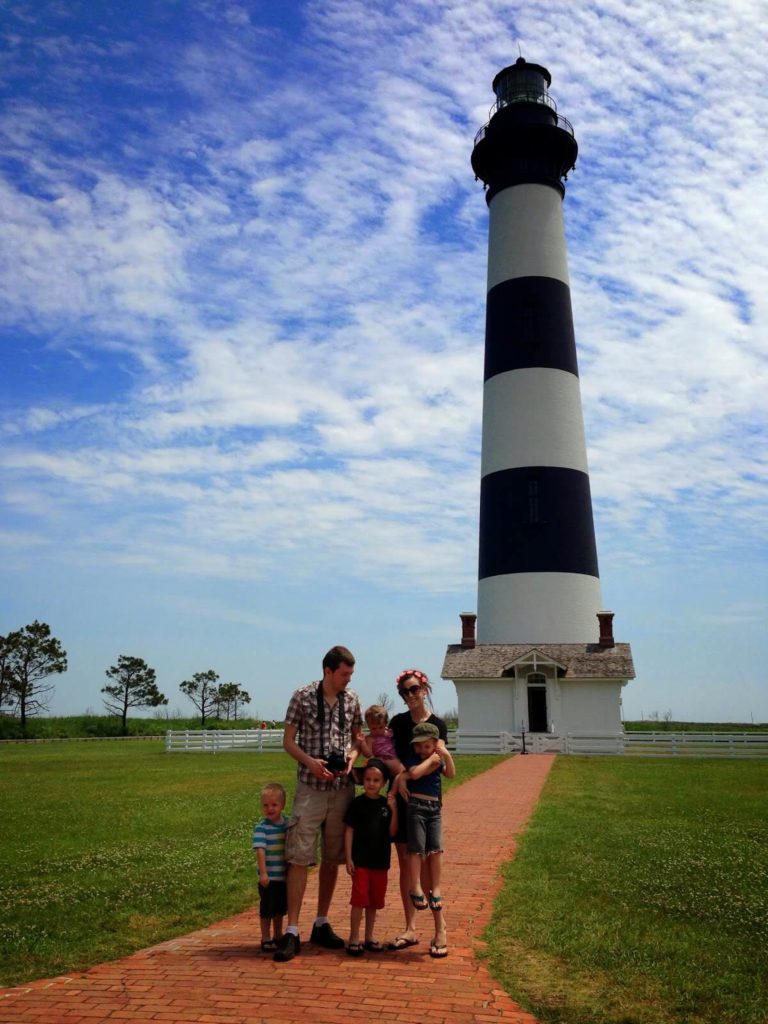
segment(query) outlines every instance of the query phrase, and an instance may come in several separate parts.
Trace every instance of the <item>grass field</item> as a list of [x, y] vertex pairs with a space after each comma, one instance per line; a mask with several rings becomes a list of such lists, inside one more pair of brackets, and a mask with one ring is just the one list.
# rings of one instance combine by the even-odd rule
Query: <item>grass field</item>
[[[11, 985], [87, 967], [187, 932], [251, 906], [257, 899], [256, 875], [249, 843], [252, 824], [260, 814], [259, 787], [268, 780], [280, 781], [292, 792], [296, 765], [285, 753], [165, 754], [162, 742], [137, 740], [126, 743], [67, 743], [0, 747], [0, 821], [3, 825], [0, 852], [0, 985]], [[458, 757], [459, 782], [499, 761], [497, 756]]]
[[504, 886], [488, 931], [490, 966], [507, 991], [546, 1023], [569, 1024], [764, 1024], [768, 1019], [768, 764], [755, 761], [694, 761], [559, 757], [514, 861], [506, 867]]

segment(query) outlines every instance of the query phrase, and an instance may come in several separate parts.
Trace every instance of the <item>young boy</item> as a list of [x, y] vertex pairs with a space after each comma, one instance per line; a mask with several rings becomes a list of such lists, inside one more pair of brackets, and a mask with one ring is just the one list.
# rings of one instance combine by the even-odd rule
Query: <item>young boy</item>
[[[380, 795], [388, 775], [384, 762], [376, 758], [371, 758], [362, 772], [363, 794], [355, 798], [348, 807], [345, 817], [345, 851], [347, 872], [352, 878], [350, 933], [347, 951], [350, 956], [361, 956], [364, 951], [381, 952], [386, 947], [376, 940], [374, 934], [377, 909], [383, 909], [391, 854], [391, 843], [397, 829], [397, 812], [395, 794], [391, 791], [386, 798]], [[364, 910], [365, 914], [365, 941], [361, 944], [359, 934]]]
[[277, 948], [277, 943], [283, 933], [283, 918], [287, 911], [285, 840], [288, 820], [284, 814], [286, 795], [284, 788], [278, 783], [269, 783], [261, 789], [261, 799], [263, 816], [253, 829], [252, 846], [256, 853], [259, 876], [261, 943], [261, 952], [274, 953]]
[[[413, 752], [407, 759], [406, 770], [398, 782], [407, 785], [408, 797], [407, 817], [408, 833], [408, 846], [411, 874], [411, 901], [417, 910], [429, 909], [434, 913], [435, 935], [430, 944], [430, 955], [438, 959], [447, 956], [446, 930], [442, 912], [441, 879], [442, 866], [441, 777], [454, 778], [455, 767], [451, 754], [440, 740], [438, 727], [428, 722], [421, 722], [414, 727], [411, 743]], [[421, 882], [421, 866], [426, 857], [431, 887], [428, 896], [424, 894]]]
[[391, 778], [395, 777], [403, 770], [403, 766], [396, 754], [391, 731], [388, 727], [388, 713], [384, 705], [372, 705], [366, 711], [364, 717], [369, 731], [367, 736], [363, 736], [359, 745], [362, 753], [367, 758], [375, 757], [383, 761]]

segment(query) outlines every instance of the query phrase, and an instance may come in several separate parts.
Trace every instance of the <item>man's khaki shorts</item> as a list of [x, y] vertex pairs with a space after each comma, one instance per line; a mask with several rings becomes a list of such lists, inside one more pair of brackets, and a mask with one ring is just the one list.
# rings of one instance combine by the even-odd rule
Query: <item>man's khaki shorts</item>
[[355, 792], [355, 786], [350, 783], [338, 789], [318, 790], [298, 781], [286, 838], [285, 856], [288, 863], [304, 866], [311, 866], [317, 864], [317, 837], [321, 835], [322, 861], [340, 864], [345, 862], [344, 837], [345, 829], [344, 816]]

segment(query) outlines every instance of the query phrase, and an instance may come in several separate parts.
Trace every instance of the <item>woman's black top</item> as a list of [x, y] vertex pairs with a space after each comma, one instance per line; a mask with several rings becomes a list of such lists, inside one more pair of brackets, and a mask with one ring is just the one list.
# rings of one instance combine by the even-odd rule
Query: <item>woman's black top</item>
[[[400, 760], [404, 761], [412, 751], [411, 741], [415, 724], [409, 712], [407, 711], [394, 716], [390, 721], [389, 726], [392, 731], [395, 750]], [[446, 743], [448, 734], [446, 723], [432, 712], [426, 721], [438, 727], [441, 739]]]

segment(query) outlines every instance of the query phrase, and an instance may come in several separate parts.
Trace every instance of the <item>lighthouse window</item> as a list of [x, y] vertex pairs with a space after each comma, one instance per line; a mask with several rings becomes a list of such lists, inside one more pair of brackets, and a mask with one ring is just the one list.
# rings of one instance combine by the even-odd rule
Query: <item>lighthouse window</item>
[[503, 77], [497, 84], [496, 92], [499, 107], [519, 102], [548, 102], [547, 85], [545, 79], [540, 73], [533, 70], [522, 70], [515, 67], [513, 73]]
[[528, 480], [528, 515], [530, 524], [537, 524], [540, 522], [539, 481], [535, 479]]

